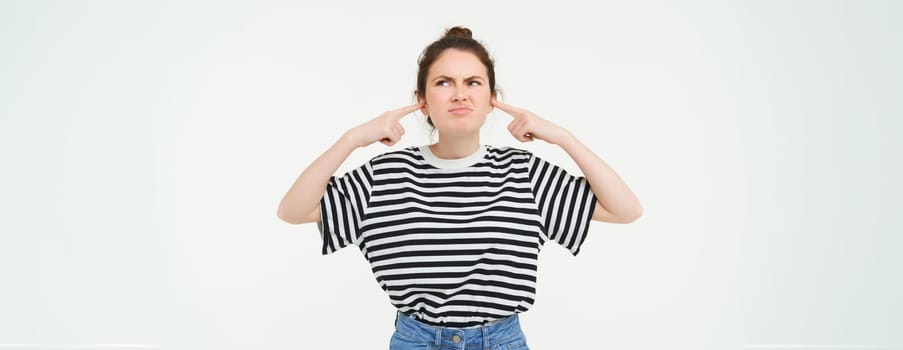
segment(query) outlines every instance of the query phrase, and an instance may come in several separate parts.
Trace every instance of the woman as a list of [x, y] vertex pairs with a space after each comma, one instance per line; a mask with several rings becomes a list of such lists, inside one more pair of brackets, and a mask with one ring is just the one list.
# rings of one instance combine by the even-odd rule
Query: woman
[[[435, 348], [528, 348], [516, 315], [529, 309], [534, 300], [537, 256], [545, 241], [556, 241], [576, 255], [585, 238], [590, 220], [629, 224], [643, 212], [638, 200], [616, 173], [565, 129], [530, 112], [498, 101], [493, 61], [468, 28], [454, 27], [426, 48], [420, 57], [415, 104], [393, 110], [351, 129], [301, 174], [280, 203], [278, 217], [289, 223], [317, 222], [323, 238], [322, 252], [326, 255], [351, 244], [358, 246], [372, 266], [375, 277], [397, 309], [396, 330], [390, 341], [390, 349]], [[479, 136], [487, 115], [495, 106], [514, 117], [507, 130], [521, 143], [538, 139], [563, 147], [586, 175], [577, 177], [523, 149], [482, 145]], [[405, 132], [399, 120], [419, 109], [439, 134], [438, 143], [384, 153], [338, 178], [332, 175], [353, 150], [379, 141], [390, 146], [396, 144]]]

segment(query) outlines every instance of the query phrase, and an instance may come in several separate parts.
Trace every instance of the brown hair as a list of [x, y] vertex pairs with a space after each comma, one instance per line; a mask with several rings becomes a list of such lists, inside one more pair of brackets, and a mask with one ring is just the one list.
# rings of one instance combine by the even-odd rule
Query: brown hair
[[[426, 81], [429, 70], [431, 66], [439, 56], [443, 52], [447, 49], [456, 49], [471, 52], [486, 66], [491, 94], [495, 95], [497, 91], [495, 87], [496, 85], [494, 67], [494, 63], [484, 46], [479, 42], [473, 39], [471, 30], [465, 27], [459, 26], [455, 26], [447, 29], [443, 37], [435, 41], [424, 49], [418, 61], [417, 89], [415, 91], [415, 95], [425, 99]], [[428, 115], [427, 121], [430, 125], [435, 127]]]

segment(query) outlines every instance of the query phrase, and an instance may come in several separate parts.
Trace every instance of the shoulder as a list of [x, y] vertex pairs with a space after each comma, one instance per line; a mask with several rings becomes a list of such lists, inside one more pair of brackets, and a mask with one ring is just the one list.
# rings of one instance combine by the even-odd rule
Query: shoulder
[[368, 163], [374, 170], [379, 169], [389, 169], [402, 167], [407, 168], [421, 168], [424, 160], [423, 156], [421, 153], [419, 146], [409, 146], [403, 148], [385, 152], [372, 157]]
[[531, 163], [534, 158], [534, 155], [531, 151], [511, 146], [503, 146], [497, 147], [489, 146], [488, 149], [487, 159], [499, 164], [521, 165], [522, 166]]
[[375, 156], [371, 159], [371, 162], [380, 161], [397, 158], [422, 158], [419, 146], [410, 146], [399, 149], [382, 153]]
[[487, 150], [488, 150], [489, 155], [498, 158], [518, 157], [529, 158], [533, 155], [531, 151], [510, 146], [501, 146], [497, 147], [493, 146], [488, 146]]

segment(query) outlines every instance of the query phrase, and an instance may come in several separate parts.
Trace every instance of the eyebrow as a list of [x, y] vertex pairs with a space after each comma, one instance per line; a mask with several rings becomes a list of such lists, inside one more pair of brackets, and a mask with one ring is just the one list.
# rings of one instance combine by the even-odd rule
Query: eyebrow
[[[441, 75], [432, 79], [431, 81], [435, 81], [439, 79], [451, 80], [455, 80], [452, 78], [447, 76]], [[484, 80], [483, 77], [474, 75], [466, 78], [463, 80], [474, 80], [478, 79], [480, 80]]]

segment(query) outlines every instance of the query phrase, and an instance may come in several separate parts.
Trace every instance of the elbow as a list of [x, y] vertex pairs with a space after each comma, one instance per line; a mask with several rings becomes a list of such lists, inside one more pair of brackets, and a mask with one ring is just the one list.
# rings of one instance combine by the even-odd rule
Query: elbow
[[281, 205], [277, 210], [277, 217], [281, 220], [287, 223], [295, 225], [298, 224], [302, 223], [300, 219], [301, 218], [292, 217]]
[[295, 225], [305, 223], [316, 222], [320, 220], [320, 211], [319, 207], [316, 207], [306, 215], [301, 214], [309, 211], [303, 210], [299, 210], [296, 208], [289, 208], [282, 205], [277, 209], [277, 217], [287, 223]]
[[639, 219], [642, 215], [643, 211], [642, 207], [638, 205], [629, 215], [625, 215], [622, 222], [626, 224], [634, 222]]

